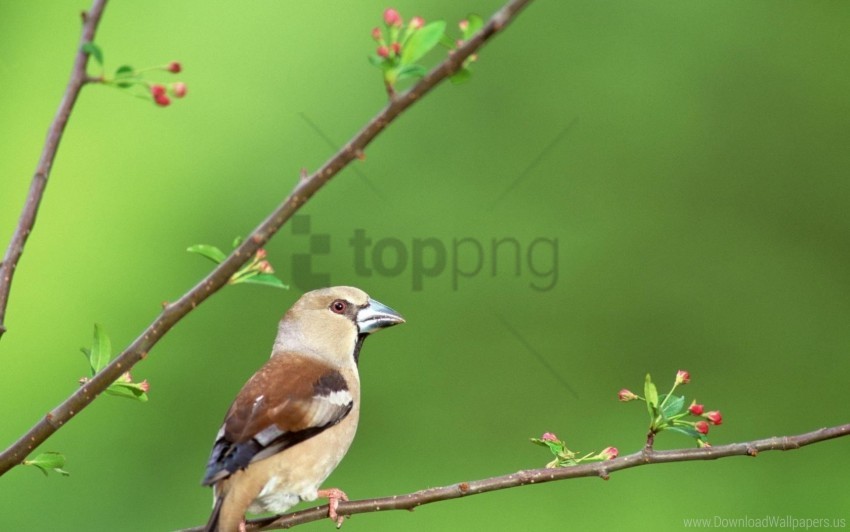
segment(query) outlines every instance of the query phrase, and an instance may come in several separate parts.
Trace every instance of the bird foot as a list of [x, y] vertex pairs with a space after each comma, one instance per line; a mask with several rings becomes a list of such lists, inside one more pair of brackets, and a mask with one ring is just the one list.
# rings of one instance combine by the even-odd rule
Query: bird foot
[[337, 514], [337, 508], [340, 501], [349, 501], [348, 496], [341, 490], [337, 488], [330, 488], [317, 491], [319, 497], [328, 499], [329, 509], [328, 513], [330, 518], [336, 522], [338, 529], [342, 526], [345, 516]]

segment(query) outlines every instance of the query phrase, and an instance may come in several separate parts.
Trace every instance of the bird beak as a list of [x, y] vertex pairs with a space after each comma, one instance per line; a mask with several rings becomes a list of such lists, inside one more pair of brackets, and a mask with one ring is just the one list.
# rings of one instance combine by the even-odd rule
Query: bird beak
[[373, 299], [369, 298], [367, 305], [359, 310], [356, 317], [357, 324], [361, 334], [369, 334], [380, 329], [388, 327], [405, 322], [401, 315], [389, 307]]

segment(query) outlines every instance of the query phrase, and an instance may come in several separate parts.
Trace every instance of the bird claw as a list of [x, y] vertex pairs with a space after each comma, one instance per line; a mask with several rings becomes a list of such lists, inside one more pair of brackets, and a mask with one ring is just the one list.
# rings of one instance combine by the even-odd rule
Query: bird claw
[[337, 528], [341, 527], [345, 517], [346, 516], [337, 514], [337, 508], [340, 501], [349, 501], [348, 496], [341, 490], [337, 488], [329, 488], [329, 489], [318, 490], [318, 496], [322, 498], [327, 498], [328, 500], [329, 509], [328, 514], [331, 519], [336, 522]]

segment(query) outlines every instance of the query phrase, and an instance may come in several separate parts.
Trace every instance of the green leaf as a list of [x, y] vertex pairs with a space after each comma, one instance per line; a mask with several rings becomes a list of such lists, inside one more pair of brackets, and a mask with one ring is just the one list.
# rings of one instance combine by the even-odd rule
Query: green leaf
[[480, 31], [484, 25], [484, 21], [481, 16], [471, 13], [467, 17], [468, 27], [463, 33], [463, 39], [467, 40]]
[[239, 281], [241, 283], [258, 284], [265, 285], [288, 290], [289, 286], [285, 284], [278, 278], [272, 274], [259, 273], [253, 276], [245, 278]]
[[232, 243], [232, 247], [235, 248], [239, 246], [244, 240], [242, 236], [236, 236], [233, 241]]
[[564, 447], [562, 443], [554, 441], [538, 439], [539, 438], [530, 438], [531, 442], [538, 445], [543, 447], [547, 447], [554, 456], [558, 457], [564, 451]]
[[137, 400], [143, 402], [147, 402], [149, 398], [146, 392], [144, 391], [139, 383], [123, 382], [113, 382], [106, 390], [106, 393], [114, 396]]
[[367, 57], [370, 63], [374, 66], [379, 67], [383, 67], [383, 66], [385, 59], [381, 57], [376, 54], [373, 54]]
[[102, 66], [104, 61], [103, 56], [102, 49], [93, 42], [88, 42], [82, 45], [82, 50], [91, 56]]
[[92, 372], [92, 376], [108, 365], [111, 358], [111, 342], [100, 324], [94, 324], [94, 335], [92, 348], [89, 352], [89, 359]]
[[654, 419], [657, 414], [658, 404], [658, 394], [655, 385], [652, 383], [650, 374], [646, 374], [644, 394], [650, 416]]
[[424, 76], [427, 72], [426, 68], [420, 65], [407, 65], [397, 69], [395, 77], [396, 81], [401, 81], [405, 79], [414, 78], [420, 78]]
[[467, 81], [471, 78], [472, 74], [471, 70], [465, 67], [463, 67], [450, 77], [450, 81], [454, 84], [458, 84], [463, 83]]
[[667, 430], [675, 432], [694, 438], [698, 439], [702, 438], [702, 435], [692, 427], [688, 426], [666, 426], [661, 430]]
[[62, 469], [66, 461], [65, 457], [61, 453], [55, 452], [44, 452], [29, 460], [25, 460], [23, 464], [37, 467], [39, 469], [47, 476], [48, 474], [48, 470], [52, 470], [64, 476], [69, 476], [68, 472]]
[[188, 247], [187, 252], [199, 254], [209, 259], [217, 264], [220, 263], [226, 259], [226, 255], [218, 248], [211, 245], [199, 244]]
[[135, 78], [135, 72], [132, 66], [127, 65], [123, 65], [116, 69], [115, 76], [116, 84], [118, 87], [125, 88], [132, 86], [132, 83], [125, 81], [120, 80], [129, 80]]
[[662, 409], [661, 413], [664, 418], [668, 419], [680, 413], [683, 409], [685, 400], [684, 396], [673, 396], [670, 398], [665, 398], [664, 401], [668, 401], [664, 405]]
[[445, 21], [436, 21], [426, 25], [418, 30], [413, 34], [403, 48], [401, 56], [401, 64], [406, 65], [413, 64], [425, 55], [438, 44], [445, 31]]

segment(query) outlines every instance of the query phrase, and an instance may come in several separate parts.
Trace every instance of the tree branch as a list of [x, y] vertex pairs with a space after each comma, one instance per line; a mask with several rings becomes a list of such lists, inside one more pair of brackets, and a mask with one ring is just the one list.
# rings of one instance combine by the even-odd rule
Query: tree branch
[[94, 0], [91, 9], [83, 14], [83, 27], [71, 76], [56, 114], [49, 128], [42, 152], [30, 185], [30, 189], [17, 225], [0, 267], [0, 339], [6, 330], [5, 317], [12, 282], [16, 267], [23, 253], [24, 247], [34, 225], [37, 213], [64, 130], [81, 89], [88, 81], [86, 71], [89, 55], [81, 49], [84, 44], [93, 41], [96, 30], [102, 16], [107, 0]]
[[481, 31], [457, 49], [407, 92], [397, 96], [342, 148], [310, 176], [299, 181], [288, 197], [222, 262], [209, 274], [175, 302], [166, 305], [162, 313], [119, 355], [105, 368], [49, 413], [0, 455], [0, 475], [19, 464], [37, 447], [89, 404], [113, 382], [146, 356], [150, 349], [179, 321], [209, 297], [224, 286], [233, 274], [245, 263], [275, 234], [279, 231], [286, 221], [335, 175], [357, 157], [362, 155], [364, 149], [398, 116], [462, 66], [463, 61], [506, 26], [531, 0], [511, 0], [493, 16]]
[[[411, 510], [426, 504], [504, 489], [581, 477], [599, 477], [607, 481], [611, 472], [651, 464], [717, 459], [734, 456], [755, 456], [761, 451], [794, 450], [815, 443], [850, 435], [850, 423], [793, 436], [776, 437], [712, 447], [656, 451], [645, 448], [633, 454], [602, 462], [595, 462], [570, 467], [524, 470], [511, 474], [474, 481], [462, 482], [448, 486], [428, 489], [401, 495], [345, 502], [340, 502], [336, 512], [341, 516], [389, 510]], [[248, 521], [247, 531], [283, 529], [328, 518], [328, 506], [324, 505], [287, 514]], [[200, 532], [204, 527], [187, 528], [180, 532]]]

